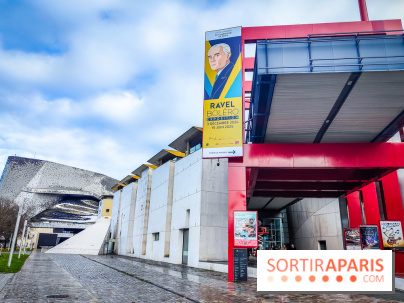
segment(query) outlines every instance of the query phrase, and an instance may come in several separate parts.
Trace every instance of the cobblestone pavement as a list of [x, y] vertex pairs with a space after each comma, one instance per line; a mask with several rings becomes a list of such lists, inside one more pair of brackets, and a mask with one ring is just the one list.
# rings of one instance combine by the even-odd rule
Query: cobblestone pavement
[[[33, 302], [37, 303], [48, 302], [73, 302], [99, 302], [89, 291], [83, 288], [81, 284], [66, 271], [61, 268], [50, 258], [46, 255], [39, 252], [34, 252], [26, 261], [21, 271], [13, 275], [9, 282], [0, 293], [0, 302], [5, 303]], [[60, 296], [59, 299], [52, 298], [55, 296]]]
[[[259, 295], [256, 291], [256, 279], [251, 279], [244, 283], [228, 283], [226, 274], [170, 264], [120, 256], [58, 255], [35, 252], [27, 261], [21, 272], [17, 273], [0, 294], [0, 302], [130, 302], [264, 302], [350, 302], [377, 303], [395, 302], [378, 298], [356, 295]], [[48, 295], [67, 295], [67, 298], [49, 298]]]
[[12, 277], [15, 275], [11, 273], [8, 274], [2, 273], [1, 273], [0, 274], [0, 293], [1, 291]]

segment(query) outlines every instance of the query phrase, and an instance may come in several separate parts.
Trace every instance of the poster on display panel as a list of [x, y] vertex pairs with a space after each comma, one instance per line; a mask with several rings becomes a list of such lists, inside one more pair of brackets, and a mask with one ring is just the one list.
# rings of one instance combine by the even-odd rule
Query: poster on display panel
[[258, 247], [257, 219], [257, 211], [234, 211], [234, 246], [241, 247]]
[[206, 32], [205, 47], [204, 99], [203, 130], [203, 158], [218, 158], [239, 157], [243, 155], [243, 116], [242, 93], [242, 63], [241, 40], [241, 27], [237, 27], [215, 31]]
[[381, 249], [379, 235], [378, 226], [376, 225], [360, 225], [359, 230], [360, 230], [361, 246], [363, 250], [366, 250]]
[[344, 237], [346, 250], [361, 250], [361, 244], [360, 237], [360, 233], [358, 228], [344, 228]]
[[404, 251], [404, 240], [401, 221], [386, 221], [382, 220], [384, 221], [380, 221], [380, 227], [382, 238], [383, 244], [383, 248], [389, 250], [400, 251]]

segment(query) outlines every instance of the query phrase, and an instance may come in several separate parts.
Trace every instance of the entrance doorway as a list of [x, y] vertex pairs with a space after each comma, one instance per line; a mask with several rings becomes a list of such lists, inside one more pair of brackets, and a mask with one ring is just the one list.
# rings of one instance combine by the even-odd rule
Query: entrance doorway
[[319, 250], [327, 250], [326, 241], [324, 240], [319, 240], [318, 243]]
[[183, 232], [183, 241], [182, 258], [182, 264], [188, 265], [188, 255], [189, 233], [189, 229], [184, 229]]

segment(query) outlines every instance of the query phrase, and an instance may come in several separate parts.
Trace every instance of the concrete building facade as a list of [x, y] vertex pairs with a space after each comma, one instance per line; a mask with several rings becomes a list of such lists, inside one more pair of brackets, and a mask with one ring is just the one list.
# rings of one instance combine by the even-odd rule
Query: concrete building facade
[[199, 262], [212, 261], [227, 261], [227, 159], [215, 160], [202, 159], [201, 150], [199, 149], [186, 157], [170, 160], [153, 169], [145, 166], [140, 177], [119, 190], [114, 195], [111, 225], [111, 239], [115, 240], [115, 252], [120, 254], [173, 263], [182, 263], [197, 267]]

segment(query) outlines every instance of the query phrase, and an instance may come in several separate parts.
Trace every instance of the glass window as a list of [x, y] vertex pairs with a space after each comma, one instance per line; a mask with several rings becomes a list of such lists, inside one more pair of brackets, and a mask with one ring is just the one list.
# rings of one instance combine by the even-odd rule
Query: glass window
[[154, 241], [158, 241], [159, 239], [159, 233], [153, 233], [153, 239]]

